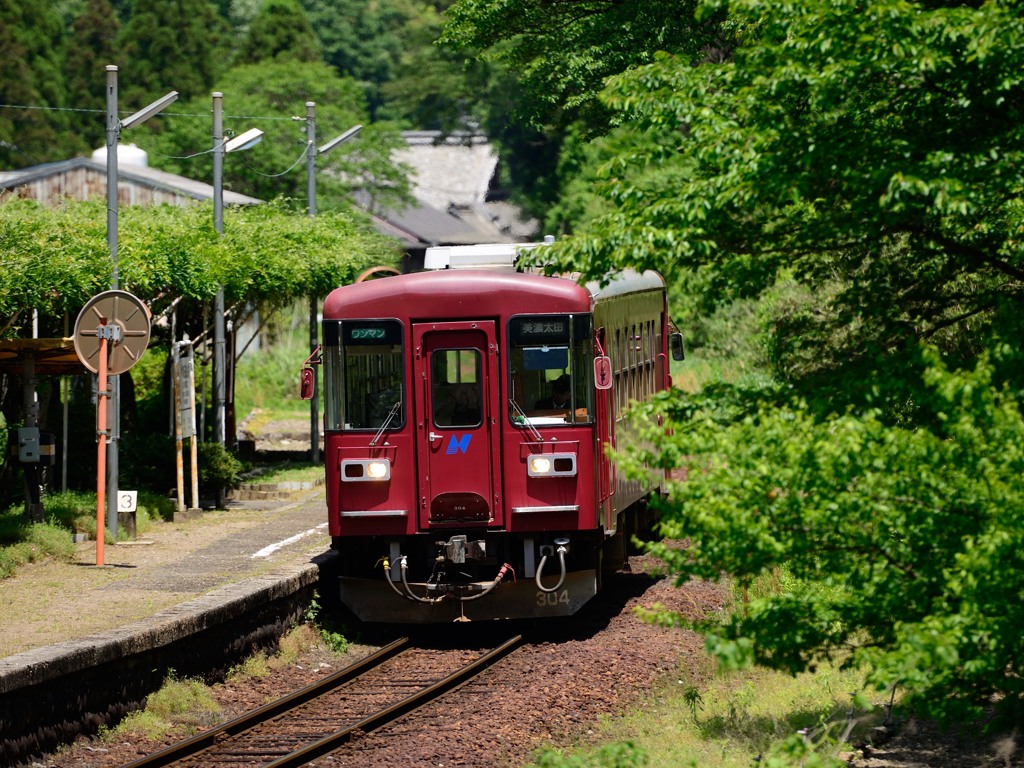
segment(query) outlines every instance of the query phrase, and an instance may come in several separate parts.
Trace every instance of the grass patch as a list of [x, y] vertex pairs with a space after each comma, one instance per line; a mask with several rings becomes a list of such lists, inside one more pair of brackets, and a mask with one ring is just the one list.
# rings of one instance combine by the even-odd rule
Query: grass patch
[[[536, 756], [533, 768], [632, 768], [636, 766], [675, 766], [699, 768], [746, 768], [757, 763], [780, 766], [801, 764], [825, 766], [844, 765], [836, 756], [845, 748], [842, 743], [867, 730], [880, 716], [880, 710], [870, 707], [862, 695], [851, 694], [864, 688], [860, 673], [826, 666], [816, 673], [793, 676], [761, 668], [715, 677], [708, 686], [699, 687], [686, 678], [667, 682], [655, 690], [645, 709], [602, 724], [598, 735], [601, 745], [563, 750], [548, 749]], [[856, 702], [857, 721], [849, 718]], [[846, 730], [853, 726], [853, 736]]]
[[204, 727], [214, 725], [221, 720], [221, 708], [214, 698], [208, 686], [197, 680], [191, 679], [178, 680], [172, 672], [160, 690], [147, 697], [145, 709], [129, 714], [115, 729], [103, 730], [100, 735], [104, 741], [113, 741], [130, 736], [140, 736], [153, 740], [164, 740], [170, 733], [192, 735]]
[[[144, 709], [130, 714], [113, 729], [101, 728], [99, 738], [108, 742], [133, 737], [161, 741], [171, 737], [179, 738], [193, 735], [201, 729], [217, 725], [222, 720], [223, 714], [211, 687], [195, 679], [178, 680], [172, 671], [160, 689], [148, 697]], [[226, 682], [238, 683], [267, 677], [275, 671], [296, 663], [304, 653], [316, 647], [321, 641], [319, 631], [311, 624], [301, 624], [294, 627], [281, 638], [277, 652], [271, 655], [259, 650], [227, 673]]]
[[[21, 565], [48, 559], [70, 562], [74, 560], [76, 550], [72, 540], [72, 533], [86, 533], [94, 541], [96, 533], [96, 494], [80, 492], [67, 492], [46, 496], [43, 500], [46, 522], [33, 524], [25, 519], [23, 505], [12, 505], [0, 513], [0, 578], [7, 578], [14, 575]], [[140, 491], [138, 508], [136, 514], [136, 534], [142, 535], [155, 524], [173, 516], [173, 504], [170, 500], [149, 492]], [[104, 530], [105, 542], [113, 544], [113, 538]], [[119, 530], [119, 540], [127, 535]]]
[[248, 657], [240, 664], [234, 666], [227, 672], [226, 681], [235, 682], [248, 679], [262, 679], [267, 677], [272, 671], [267, 654], [262, 651], [257, 651]]
[[673, 385], [676, 389], [689, 393], [700, 392], [708, 382], [727, 382], [743, 386], [761, 386], [771, 381], [771, 377], [760, 368], [743, 359], [722, 357], [708, 354], [701, 350], [688, 351], [686, 361], [672, 363], [672, 372]]
[[294, 665], [306, 653], [317, 646], [321, 641], [316, 627], [304, 623], [295, 627], [281, 638], [276, 657], [276, 662], [282, 665]]
[[308, 417], [310, 410], [309, 402], [299, 399], [299, 372], [304, 362], [309, 356], [309, 311], [307, 302], [298, 302], [291, 306], [277, 310], [269, 320], [261, 336], [260, 348], [247, 350], [237, 364], [235, 382], [235, 408], [241, 419], [259, 408], [258, 418], [269, 421], [275, 417], [303, 415]]
[[280, 638], [277, 650], [272, 656], [260, 651], [252, 654], [244, 661], [229, 670], [225, 680], [236, 683], [248, 679], [263, 679], [275, 671], [296, 664], [303, 655], [323, 642], [317, 628], [305, 623], [294, 627]]
[[7, 512], [0, 515], [0, 541], [4, 542], [0, 547], [0, 578], [7, 578], [13, 576], [18, 568], [26, 564], [51, 558], [70, 563], [74, 558], [76, 552], [70, 533], [67, 529], [51, 523], [27, 524], [23, 520], [18, 523], [12, 523], [10, 519], [11, 515]]
[[292, 462], [249, 473], [244, 479], [245, 481], [261, 483], [308, 482], [317, 481], [323, 479], [324, 469], [322, 464], [307, 462]]

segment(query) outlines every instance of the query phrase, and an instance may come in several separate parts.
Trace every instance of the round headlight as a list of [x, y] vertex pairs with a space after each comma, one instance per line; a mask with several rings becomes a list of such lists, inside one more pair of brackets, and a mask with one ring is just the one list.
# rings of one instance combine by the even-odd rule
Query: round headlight
[[372, 462], [367, 465], [367, 477], [374, 479], [382, 479], [388, 476], [388, 465], [383, 462]]

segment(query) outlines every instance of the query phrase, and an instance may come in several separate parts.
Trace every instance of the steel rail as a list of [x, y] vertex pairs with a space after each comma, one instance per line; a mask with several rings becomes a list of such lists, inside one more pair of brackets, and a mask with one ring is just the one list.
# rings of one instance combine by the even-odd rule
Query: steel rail
[[517, 648], [522, 643], [522, 635], [517, 635], [480, 657], [433, 684], [397, 703], [381, 710], [358, 723], [347, 727], [267, 764], [262, 768], [296, 768], [335, 750], [348, 741], [356, 734], [368, 733], [407, 714], [465, 683]]
[[123, 766], [123, 768], [159, 768], [196, 755], [211, 747], [227, 736], [234, 736], [316, 698], [379, 665], [396, 655], [409, 643], [408, 638], [400, 638], [366, 657], [325, 678], [288, 695], [242, 715], [235, 719]]

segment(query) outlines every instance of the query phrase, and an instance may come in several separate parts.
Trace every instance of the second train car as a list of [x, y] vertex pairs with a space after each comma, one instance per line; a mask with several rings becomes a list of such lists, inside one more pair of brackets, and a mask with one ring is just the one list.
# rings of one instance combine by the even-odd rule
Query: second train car
[[320, 362], [323, 368], [324, 450], [329, 531], [338, 556], [341, 600], [363, 621], [413, 623], [554, 617], [574, 614], [598, 592], [604, 575], [622, 564], [632, 535], [651, 526], [647, 497], [661, 488], [657, 476], [646, 483], [630, 482], [618, 473], [608, 450], [630, 440], [625, 414], [631, 402], [645, 400], [671, 385], [669, 357], [682, 358], [681, 337], [671, 332], [664, 280], [654, 272], [618, 274], [604, 285], [516, 270], [515, 263], [523, 247], [501, 244], [428, 249], [423, 272], [380, 278], [337, 288], [324, 299]]

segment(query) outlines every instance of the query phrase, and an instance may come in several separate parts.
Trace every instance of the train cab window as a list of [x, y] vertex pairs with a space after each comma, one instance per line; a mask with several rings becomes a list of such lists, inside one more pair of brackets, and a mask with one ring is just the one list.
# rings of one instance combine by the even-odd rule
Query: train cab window
[[431, 396], [434, 424], [438, 427], [455, 427], [466, 428], [479, 426], [483, 423], [482, 369], [482, 358], [478, 349], [438, 349], [431, 353], [430, 367], [431, 373]]
[[404, 424], [405, 412], [403, 393], [404, 370], [403, 365], [403, 336], [401, 323], [396, 320], [344, 320], [336, 323], [325, 323], [323, 345], [325, 421], [325, 429], [377, 430], [387, 422], [390, 429], [398, 429]]
[[514, 423], [551, 426], [591, 422], [593, 418], [593, 338], [591, 317], [587, 315], [533, 315], [513, 317], [509, 323], [509, 353], [510, 391], [509, 414]]

